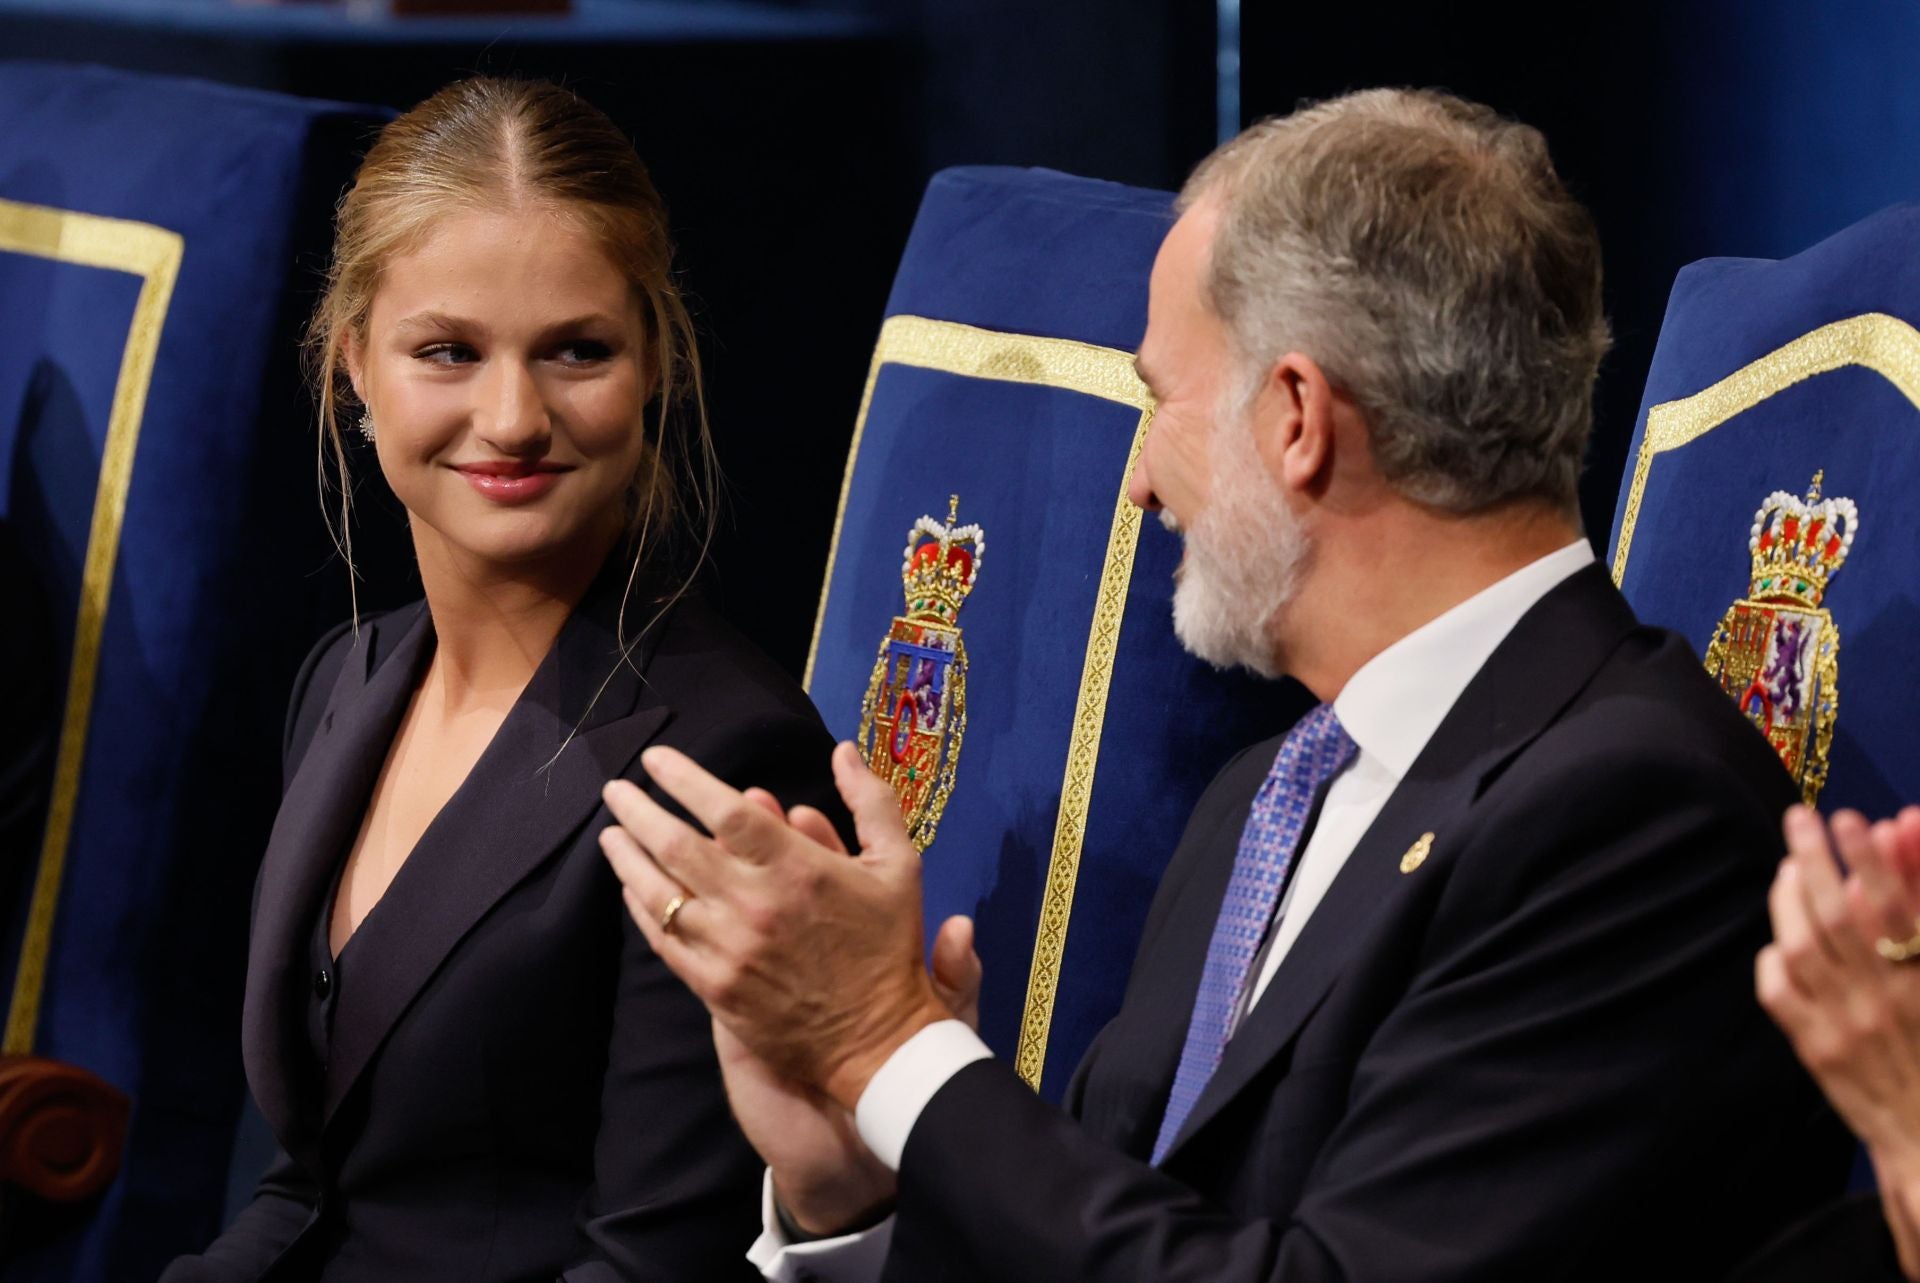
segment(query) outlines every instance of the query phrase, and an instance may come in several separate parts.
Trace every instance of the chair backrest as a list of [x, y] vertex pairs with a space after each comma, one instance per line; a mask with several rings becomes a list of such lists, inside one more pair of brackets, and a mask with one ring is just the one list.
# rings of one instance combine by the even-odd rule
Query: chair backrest
[[1920, 343], [1920, 206], [1890, 208], [1786, 260], [1713, 259], [1689, 265], [1675, 283], [1647, 385], [1616, 513], [1611, 554], [1615, 577], [1642, 618], [1684, 634], [1800, 779], [1804, 794], [1827, 808], [1853, 806], [1877, 816], [1920, 798], [1920, 688], [1911, 665], [1920, 635]]
[[1282, 727], [1304, 704], [1299, 690], [1218, 673], [1183, 653], [1171, 630], [1170, 600], [1179, 541], [1125, 500], [1125, 483], [1153, 409], [1131, 363], [1145, 326], [1148, 271], [1173, 214], [1169, 195], [1041, 171], [978, 168], [943, 171], [929, 186], [889, 300], [854, 438], [808, 672], [809, 690], [836, 735], [852, 739], [893, 782], [925, 851], [928, 930], [952, 913], [974, 914], [986, 975], [981, 1018], [986, 1040], [1047, 1096], [1057, 1097], [1087, 1043], [1117, 1007], [1152, 892], [1198, 794], [1231, 752]]
[[315, 506], [313, 437], [291, 338], [310, 296], [295, 296], [296, 256], [317, 267], [331, 203], [376, 112], [104, 69], [0, 63], [0, 517], [52, 606], [58, 673], [9, 674], [10, 680], [57, 684], [62, 709], [46, 823], [33, 849], [0, 856], [30, 866], [15, 903], [0, 906], [0, 995], [8, 1014], [4, 1051], [59, 1059], [98, 1075], [133, 1098], [131, 1130], [120, 1177], [95, 1207], [11, 1222], [0, 1279], [82, 1281], [152, 1277], [173, 1253], [203, 1245], [220, 1224], [230, 1138], [242, 1094], [237, 1033], [249, 890], [279, 792], [279, 733], [286, 692], [301, 652], [344, 603], [344, 570], [326, 564], [326, 537]]

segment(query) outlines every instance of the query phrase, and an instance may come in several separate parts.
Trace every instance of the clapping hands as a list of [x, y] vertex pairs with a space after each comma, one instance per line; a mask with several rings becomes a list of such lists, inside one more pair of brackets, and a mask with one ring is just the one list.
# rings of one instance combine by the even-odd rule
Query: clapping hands
[[1839, 811], [1828, 826], [1810, 807], [1794, 807], [1783, 824], [1788, 847], [1768, 899], [1776, 939], [1756, 957], [1756, 987], [1761, 1003], [1782, 1029], [1837, 1111], [1869, 1148], [1904, 1271], [1920, 1280], [1920, 807], [1909, 807], [1896, 819], [1869, 825], [1857, 812]]
[[869, 772], [852, 746], [842, 744], [833, 757], [836, 784], [853, 815], [861, 851], [850, 855], [824, 814], [804, 806], [789, 813], [764, 789], [735, 790], [672, 749], [654, 748], [642, 757], [649, 774], [713, 835], [702, 834], [625, 781], [609, 783], [604, 796], [619, 825], [603, 831], [600, 845], [621, 880], [628, 910], [655, 950], [709, 1008], [730, 1101], [745, 1133], [772, 1169], [782, 1202], [803, 1229], [825, 1233], [865, 1219], [892, 1198], [893, 1176], [860, 1143], [849, 1113], [873, 1073], [913, 1032], [951, 1016], [977, 1024], [980, 970], [967, 918], [948, 919], [934, 943], [931, 975], [923, 962], [919, 855], [907, 838], [893, 790]]

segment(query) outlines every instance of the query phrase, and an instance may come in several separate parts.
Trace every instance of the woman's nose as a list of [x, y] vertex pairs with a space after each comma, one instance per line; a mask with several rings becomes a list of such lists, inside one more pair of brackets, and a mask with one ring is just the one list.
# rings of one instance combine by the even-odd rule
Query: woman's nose
[[482, 397], [481, 413], [476, 416], [477, 435], [502, 453], [518, 455], [543, 451], [551, 435], [551, 420], [537, 382], [525, 364], [517, 361], [499, 361], [494, 363]]

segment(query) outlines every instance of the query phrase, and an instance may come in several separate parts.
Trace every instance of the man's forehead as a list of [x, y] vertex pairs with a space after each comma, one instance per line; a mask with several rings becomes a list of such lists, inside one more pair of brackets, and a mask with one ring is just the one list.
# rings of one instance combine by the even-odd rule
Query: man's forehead
[[1203, 197], [1186, 208], [1175, 221], [1164, 238], [1155, 259], [1153, 274], [1155, 278], [1169, 272], [1178, 273], [1197, 270], [1204, 262], [1222, 214], [1219, 201], [1211, 197]]
[[1169, 328], [1192, 322], [1195, 310], [1201, 310], [1201, 280], [1219, 217], [1218, 203], [1203, 199], [1184, 211], [1169, 230], [1157, 254], [1149, 279], [1148, 324], [1137, 367], [1143, 364], [1150, 373], [1155, 366], [1154, 350], [1170, 337]]

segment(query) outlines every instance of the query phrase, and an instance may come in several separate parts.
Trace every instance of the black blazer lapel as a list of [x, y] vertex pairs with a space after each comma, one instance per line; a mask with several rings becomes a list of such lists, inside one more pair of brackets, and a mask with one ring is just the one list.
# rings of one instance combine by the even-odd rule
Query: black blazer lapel
[[1632, 612], [1597, 565], [1583, 570], [1552, 590], [1520, 620], [1471, 681], [1358, 844], [1276, 972], [1270, 986], [1237, 1031], [1168, 1154], [1167, 1163], [1288, 1046], [1396, 897], [1416, 891], [1421, 881], [1402, 875], [1400, 860], [1425, 832], [1437, 835], [1426, 864], [1444, 863], [1461, 843], [1472, 803], [1509, 760], [1550, 725], [1636, 625]]
[[314, 1135], [299, 1104], [317, 1094], [303, 1019], [311, 977], [306, 974], [308, 942], [333, 874], [363, 820], [364, 808], [432, 645], [431, 625], [423, 604], [365, 623], [331, 691], [307, 694], [326, 699], [325, 710], [282, 800], [259, 873], [243, 1009], [242, 1048], [247, 1077], [263, 1115], [291, 1153]]
[[663, 623], [656, 623], [623, 663], [615, 629], [620, 583], [604, 578], [568, 622], [468, 777], [440, 811], [350, 942], [352, 970], [338, 998], [324, 1088], [323, 1118], [328, 1122], [393, 1027], [457, 944], [498, 901], [557, 851], [597, 809], [603, 783], [621, 772], [670, 719], [671, 709], [649, 696], [642, 674]]

